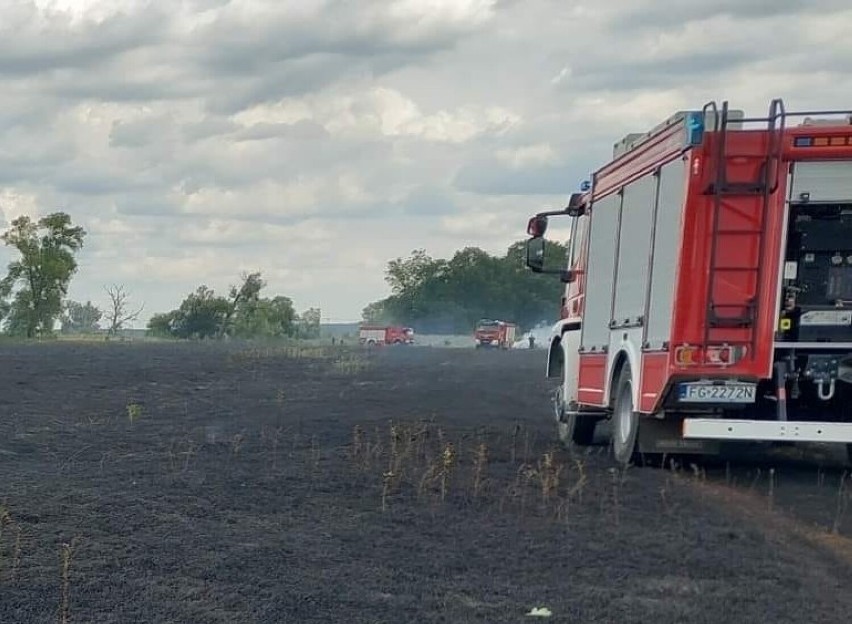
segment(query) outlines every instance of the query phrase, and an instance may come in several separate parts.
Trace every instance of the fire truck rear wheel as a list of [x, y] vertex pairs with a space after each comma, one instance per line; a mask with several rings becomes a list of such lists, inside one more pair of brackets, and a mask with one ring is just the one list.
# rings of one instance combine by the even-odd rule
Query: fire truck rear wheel
[[560, 442], [566, 449], [571, 450], [576, 446], [587, 446], [593, 443], [597, 419], [590, 417], [585, 417], [565, 414], [565, 409], [562, 386], [559, 386], [555, 392], [554, 403], [558, 437]]
[[615, 388], [612, 423], [612, 447], [615, 460], [620, 464], [624, 466], [628, 465], [633, 458], [635, 453], [639, 424], [638, 413], [634, 410], [633, 399], [632, 377], [629, 365], [625, 364]]

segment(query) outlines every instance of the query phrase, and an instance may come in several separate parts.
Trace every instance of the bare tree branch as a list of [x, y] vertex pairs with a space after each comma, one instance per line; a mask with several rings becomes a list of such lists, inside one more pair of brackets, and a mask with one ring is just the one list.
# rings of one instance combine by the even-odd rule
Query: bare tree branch
[[117, 284], [105, 287], [105, 289], [110, 301], [106, 315], [107, 327], [107, 332], [108, 336], [115, 336], [123, 328], [126, 323], [136, 320], [144, 309], [144, 303], [137, 309], [130, 308], [130, 294], [123, 285]]

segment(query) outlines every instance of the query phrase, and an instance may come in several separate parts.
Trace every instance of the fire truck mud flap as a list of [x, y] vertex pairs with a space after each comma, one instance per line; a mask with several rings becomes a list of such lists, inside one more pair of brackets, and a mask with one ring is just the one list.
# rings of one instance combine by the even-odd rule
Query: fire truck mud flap
[[640, 423], [637, 441], [637, 451], [641, 454], [659, 454], [718, 455], [721, 450], [721, 444], [719, 440], [711, 439], [686, 439], [682, 434], [682, 421], [678, 419], [671, 419], [643, 418]]
[[852, 443], [852, 422], [811, 422], [747, 420], [692, 418], [685, 418], [683, 422], [683, 440], [741, 440], [764, 441], [814, 442]]

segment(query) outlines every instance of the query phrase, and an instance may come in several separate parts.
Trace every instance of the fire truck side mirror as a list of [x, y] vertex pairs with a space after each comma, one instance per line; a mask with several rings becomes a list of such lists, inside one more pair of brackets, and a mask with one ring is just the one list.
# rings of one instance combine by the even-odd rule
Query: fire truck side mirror
[[533, 272], [540, 273], [544, 271], [545, 255], [545, 239], [539, 235], [528, 240], [526, 246], [526, 264]]
[[547, 229], [548, 223], [548, 219], [546, 215], [536, 215], [530, 219], [528, 223], [527, 232], [531, 237], [536, 238], [543, 237]]
[[568, 205], [565, 209], [565, 212], [571, 217], [579, 217], [586, 213], [586, 206], [582, 203], [583, 193], [573, 193], [570, 197]]
[[560, 279], [562, 283], [568, 284], [573, 283], [576, 279], [576, 271], [570, 270], [565, 270], [560, 273]]

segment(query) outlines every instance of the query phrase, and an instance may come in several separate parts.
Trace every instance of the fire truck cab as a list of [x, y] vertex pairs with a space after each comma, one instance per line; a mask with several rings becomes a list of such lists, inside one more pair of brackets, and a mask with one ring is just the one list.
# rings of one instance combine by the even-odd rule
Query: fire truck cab
[[[641, 453], [713, 453], [721, 441], [824, 442], [844, 444], [852, 456], [852, 119], [848, 111], [787, 113], [781, 100], [773, 100], [767, 116], [754, 119], [711, 101], [702, 110], [679, 112], [647, 133], [630, 135], [614, 146], [613, 160], [594, 173], [583, 192], [573, 194], [565, 210], [538, 213], [528, 222], [527, 264], [535, 272], [557, 273], [566, 285], [559, 322], [553, 327], [546, 376], [560, 380], [554, 402], [560, 439], [568, 445], [591, 443], [597, 421], [612, 418], [612, 447], [616, 460], [624, 465]], [[567, 268], [545, 270], [545, 234], [549, 218], [558, 216], [572, 221]]]
[[511, 348], [515, 340], [516, 330], [516, 324], [498, 320], [482, 319], [477, 323], [474, 333], [474, 343], [476, 348], [499, 348], [505, 350]]

